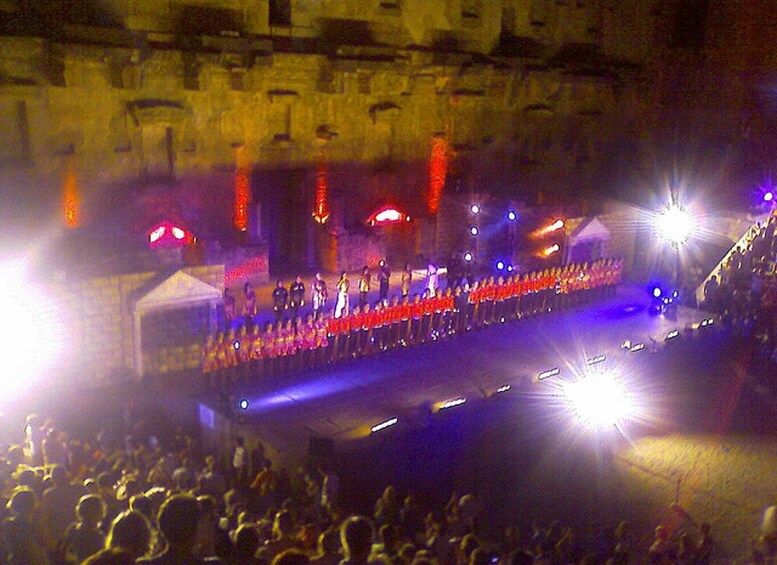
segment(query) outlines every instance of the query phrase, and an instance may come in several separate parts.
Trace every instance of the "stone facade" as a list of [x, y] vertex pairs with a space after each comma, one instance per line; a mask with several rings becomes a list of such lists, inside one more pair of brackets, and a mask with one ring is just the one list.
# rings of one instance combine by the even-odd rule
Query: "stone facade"
[[345, 225], [358, 224], [372, 206], [391, 198], [421, 210], [429, 182], [427, 165], [434, 136], [446, 138], [451, 156], [446, 191], [481, 189], [530, 196], [539, 191], [571, 194], [597, 192], [596, 175], [625, 121], [622, 100], [629, 95], [631, 69], [644, 61], [649, 46], [652, 2], [623, 3], [604, 0], [338, 0], [108, 1], [82, 10], [58, 9], [52, 0], [34, 5], [11, 1], [3, 2], [5, 35], [0, 36], [0, 186], [31, 219], [58, 212], [66, 172], [77, 182], [80, 226], [107, 223], [139, 232], [160, 218], [174, 218], [205, 239], [232, 237], [234, 174], [241, 158], [250, 171], [252, 220], [247, 239], [267, 239], [271, 261], [300, 260], [311, 255], [298, 241], [315, 237], [307, 228], [313, 207], [317, 163], [327, 164], [329, 197], [347, 201]]
[[[69, 372], [84, 385], [94, 386], [108, 382], [112, 379], [127, 378], [135, 372], [135, 345], [133, 329], [133, 305], [139, 290], [159, 273], [146, 272], [125, 275], [93, 278], [64, 283], [57, 289], [61, 304], [68, 305], [64, 323], [68, 326], [65, 332], [69, 337], [68, 356]], [[163, 373], [200, 367], [200, 343], [155, 350], [148, 362], [147, 373]], [[224, 266], [202, 266], [182, 269], [187, 273], [223, 292], [224, 288]], [[190, 330], [184, 326], [175, 330], [184, 334]]]

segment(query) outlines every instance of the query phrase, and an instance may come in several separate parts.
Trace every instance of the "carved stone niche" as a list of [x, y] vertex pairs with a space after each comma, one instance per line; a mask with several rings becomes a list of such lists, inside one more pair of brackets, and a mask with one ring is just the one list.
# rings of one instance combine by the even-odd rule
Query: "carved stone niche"
[[293, 90], [279, 89], [268, 90], [268, 97], [271, 103], [285, 103], [289, 104], [295, 101], [299, 96], [298, 92]]
[[399, 118], [401, 113], [401, 107], [392, 102], [381, 102], [372, 105], [369, 110], [369, 114], [371, 121], [375, 124], [379, 122], [390, 123], [396, 122]]
[[179, 123], [188, 118], [190, 114], [190, 110], [186, 108], [182, 102], [172, 100], [147, 98], [128, 102], [128, 109], [136, 123], [141, 126], [145, 125], [166, 123], [167, 124]]
[[335, 130], [333, 125], [328, 124], [324, 124], [317, 127], [316, 132], [316, 138], [320, 140], [326, 141], [330, 141], [334, 138], [338, 136], [338, 132]]

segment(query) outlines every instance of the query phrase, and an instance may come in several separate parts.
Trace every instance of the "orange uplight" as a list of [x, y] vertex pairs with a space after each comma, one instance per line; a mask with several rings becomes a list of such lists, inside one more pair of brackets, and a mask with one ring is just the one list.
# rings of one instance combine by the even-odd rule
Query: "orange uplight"
[[234, 227], [241, 231], [247, 231], [248, 227], [248, 207], [250, 200], [250, 191], [249, 187], [250, 183], [250, 170], [245, 153], [245, 149], [241, 145], [236, 152], [236, 169], [233, 180], [234, 188], [234, 199], [233, 222]]
[[564, 220], [559, 219], [554, 222], [537, 230], [532, 233], [532, 237], [537, 238], [542, 237], [559, 230], [565, 226]]
[[328, 205], [328, 197], [327, 170], [325, 161], [322, 156], [317, 167], [316, 176], [315, 208], [313, 214], [315, 221], [321, 224], [325, 224], [329, 218], [330, 212]]
[[548, 257], [552, 255], [560, 250], [560, 245], [556, 243], [550, 246], [549, 246], [542, 250], [541, 255], [544, 257]]
[[71, 170], [67, 170], [64, 175], [63, 180], [63, 206], [64, 218], [66, 227], [71, 228], [79, 227], [79, 198], [76, 173]]
[[432, 148], [429, 163], [429, 185], [427, 195], [427, 209], [429, 213], [434, 214], [438, 212], [441, 197], [446, 178], [448, 165], [447, 144], [446, 140], [441, 137], [434, 137], [432, 141]]

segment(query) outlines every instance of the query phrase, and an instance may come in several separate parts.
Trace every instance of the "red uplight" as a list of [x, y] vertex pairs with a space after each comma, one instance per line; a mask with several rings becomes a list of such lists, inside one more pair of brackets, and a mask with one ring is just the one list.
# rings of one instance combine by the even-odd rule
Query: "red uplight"
[[182, 246], [191, 243], [193, 236], [189, 231], [168, 221], [157, 224], [147, 232], [148, 242], [152, 248]]
[[250, 189], [249, 174], [250, 170], [245, 153], [245, 149], [241, 145], [236, 152], [236, 162], [237, 164], [233, 182], [234, 186], [234, 199], [233, 222], [234, 227], [241, 231], [247, 231], [248, 227], [248, 205], [250, 201]]
[[435, 137], [432, 141], [432, 148], [429, 163], [429, 184], [427, 196], [427, 210], [432, 214], [436, 214], [439, 209], [439, 205], [446, 178], [448, 165], [447, 144], [446, 139], [439, 137]]
[[392, 224], [410, 221], [410, 217], [408, 215], [392, 205], [386, 204], [375, 211], [368, 219], [366, 223], [371, 226]]
[[317, 167], [316, 178], [315, 209], [313, 213], [314, 220], [321, 224], [325, 224], [329, 218], [330, 214], [328, 203], [328, 196], [327, 173], [326, 165], [322, 157]]

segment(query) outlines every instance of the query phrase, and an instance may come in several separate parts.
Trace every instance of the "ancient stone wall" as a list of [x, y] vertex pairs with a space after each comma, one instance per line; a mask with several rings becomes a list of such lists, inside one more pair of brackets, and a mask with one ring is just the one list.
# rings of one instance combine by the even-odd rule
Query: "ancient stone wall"
[[[118, 378], [128, 378], [132, 373], [134, 366], [133, 304], [139, 289], [157, 273], [147, 272], [116, 276], [102, 277], [70, 282], [62, 289], [61, 300], [70, 307], [67, 318], [71, 326], [67, 329], [70, 336], [70, 356], [73, 364], [72, 373], [84, 386], [96, 386]], [[152, 370], [162, 367], [167, 371], [195, 367], [199, 365], [199, 351], [190, 350], [179, 350], [162, 351], [159, 358], [155, 358]], [[224, 290], [224, 266], [202, 266], [182, 269], [187, 273], [222, 291]]]

